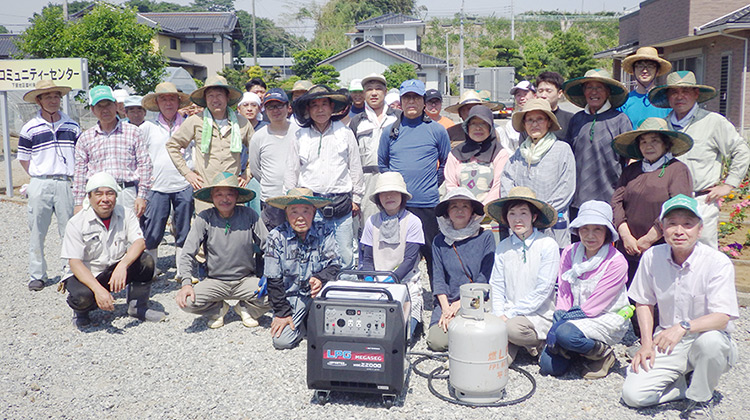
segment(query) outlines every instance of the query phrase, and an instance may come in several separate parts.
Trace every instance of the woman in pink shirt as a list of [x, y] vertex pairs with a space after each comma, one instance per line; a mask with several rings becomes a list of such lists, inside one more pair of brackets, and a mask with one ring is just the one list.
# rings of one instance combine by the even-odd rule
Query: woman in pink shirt
[[554, 322], [547, 335], [547, 344], [540, 358], [541, 373], [556, 376], [564, 374], [568, 369], [574, 356], [584, 357], [583, 377], [587, 379], [597, 379], [605, 377], [616, 359], [611, 346], [619, 342], [627, 331], [629, 322], [617, 312], [629, 305], [626, 288], [628, 264], [624, 257], [611, 243], [619, 238], [612, 222], [612, 208], [608, 203], [593, 200], [581, 204], [577, 218], [570, 224], [570, 231], [580, 237], [582, 241], [568, 246], [563, 250], [558, 278], [558, 294]]

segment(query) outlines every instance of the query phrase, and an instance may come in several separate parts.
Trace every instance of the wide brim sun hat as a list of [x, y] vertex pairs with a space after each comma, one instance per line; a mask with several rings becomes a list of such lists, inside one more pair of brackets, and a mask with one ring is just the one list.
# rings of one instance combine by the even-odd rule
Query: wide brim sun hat
[[40, 95], [50, 92], [59, 92], [61, 96], [64, 96], [72, 90], [70, 87], [62, 86], [57, 86], [53, 81], [48, 79], [44, 79], [37, 82], [34, 89], [28, 92], [23, 96], [23, 100], [30, 103], [36, 103], [35, 99]]
[[587, 225], [601, 225], [607, 227], [610, 231], [612, 235], [612, 241], [619, 241], [619, 235], [613, 224], [613, 211], [610, 204], [602, 201], [591, 200], [581, 204], [577, 217], [569, 224], [569, 229], [572, 234], [578, 235], [578, 228]]
[[209, 186], [204, 187], [192, 193], [194, 198], [207, 203], [213, 203], [211, 196], [211, 191], [217, 187], [226, 187], [233, 188], [239, 192], [237, 203], [243, 203], [248, 202], [254, 199], [256, 194], [252, 190], [239, 186], [239, 180], [237, 175], [227, 172], [223, 172], [216, 175]]
[[304, 188], [292, 188], [286, 195], [274, 197], [266, 200], [267, 204], [276, 208], [282, 209], [286, 209], [288, 206], [298, 204], [304, 204], [313, 206], [316, 208], [321, 208], [331, 204], [331, 200], [321, 197], [316, 197], [310, 189]]
[[378, 175], [376, 179], [375, 189], [368, 199], [380, 207], [380, 203], [378, 195], [383, 192], [398, 192], [405, 196], [405, 201], [411, 200], [412, 196], [408, 191], [404, 180], [402, 176], [399, 172], [385, 172]]
[[552, 111], [549, 103], [547, 100], [539, 98], [535, 98], [528, 100], [521, 111], [515, 112], [512, 116], [512, 125], [515, 130], [520, 133], [526, 132], [523, 120], [527, 112], [534, 111], [540, 111], [546, 114], [550, 121], [550, 127], [548, 132], [552, 132], [560, 130], [561, 128], [556, 117]]
[[334, 115], [340, 112], [348, 106], [348, 100], [346, 96], [333, 90], [327, 86], [323, 85], [314, 85], [305, 94], [295, 100], [293, 104], [293, 113], [298, 122], [302, 123], [303, 122], [309, 120], [308, 104], [315, 99], [328, 98], [334, 103], [333, 114]]
[[142, 105], [146, 110], [154, 112], [159, 112], [157, 101], [157, 96], [168, 95], [178, 95], [179, 101], [179, 108], [184, 108], [190, 105], [190, 97], [188, 94], [179, 91], [174, 83], [170, 82], [162, 82], [156, 86], [154, 91], [145, 95], [142, 101]]
[[205, 94], [205, 90], [212, 87], [219, 87], [227, 89], [228, 93], [228, 106], [233, 106], [237, 104], [242, 96], [242, 91], [233, 86], [229, 85], [227, 81], [223, 76], [215, 75], [208, 78], [203, 86], [190, 94], [191, 101], [200, 106], [206, 108]]
[[465, 105], [474, 104], [479, 104], [484, 105], [492, 109], [498, 106], [498, 104], [485, 100], [474, 90], [466, 90], [460, 97], [458, 103], [449, 106], [443, 109], [447, 112], [458, 114], [461, 107]]
[[588, 82], [599, 82], [609, 87], [610, 91], [609, 101], [613, 109], [617, 108], [624, 104], [627, 99], [628, 91], [622, 83], [612, 78], [611, 73], [604, 69], [593, 69], [587, 71], [583, 77], [576, 78], [566, 81], [563, 85], [563, 91], [566, 98], [572, 103], [581, 108], [587, 105], [583, 90], [584, 84]]
[[672, 67], [671, 63], [669, 61], [659, 57], [658, 52], [655, 47], [640, 47], [636, 52], [636, 53], [625, 58], [622, 62], [622, 67], [628, 74], [635, 75], [634, 64], [639, 61], [655, 61], [658, 65], [658, 69], [656, 77], [662, 76], [667, 74], [671, 71]]
[[511, 189], [506, 197], [501, 198], [494, 200], [486, 205], [484, 210], [491, 217], [503, 226], [508, 227], [509, 225], [503, 214], [503, 210], [504, 206], [511, 202], [520, 200], [525, 202], [539, 210], [539, 215], [532, 225], [539, 229], [545, 229], [554, 225], [557, 221], [557, 213], [555, 209], [544, 201], [537, 199], [534, 191], [527, 187], [521, 186], [516, 186]]
[[672, 147], [666, 152], [671, 152], [673, 156], [677, 157], [686, 153], [691, 149], [694, 143], [693, 139], [687, 134], [669, 129], [666, 120], [661, 118], [651, 117], [643, 121], [637, 130], [630, 131], [619, 135], [614, 138], [612, 144], [613, 149], [620, 155], [630, 159], [641, 160], [643, 156], [637, 143], [638, 136], [648, 133], [659, 133], [670, 137], [672, 141]]
[[696, 88], [700, 91], [696, 103], [702, 103], [714, 98], [717, 94], [717, 90], [711, 86], [698, 84], [694, 73], [690, 71], [676, 71], [667, 75], [666, 84], [661, 86], [656, 87], [649, 92], [648, 96], [650, 101], [654, 106], [662, 108], [670, 108], [669, 102], [667, 96], [668, 89], [681, 87], [686, 88]]
[[459, 200], [468, 200], [471, 204], [474, 213], [480, 216], [484, 216], [484, 207], [482, 203], [474, 197], [471, 191], [464, 187], [458, 187], [450, 190], [446, 194], [435, 208], [436, 217], [447, 217], [448, 208], [450, 204], [450, 201]]

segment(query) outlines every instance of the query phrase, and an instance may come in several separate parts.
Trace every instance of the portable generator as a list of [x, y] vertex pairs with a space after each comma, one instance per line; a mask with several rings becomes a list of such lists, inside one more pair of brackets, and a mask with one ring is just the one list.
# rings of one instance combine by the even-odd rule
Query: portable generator
[[[320, 405], [327, 402], [331, 391], [381, 394], [385, 407], [390, 408], [401, 393], [404, 386], [407, 364], [405, 359], [411, 304], [407, 286], [402, 284], [338, 280], [327, 284], [312, 304], [308, 315], [307, 328], [307, 386], [315, 391], [315, 397]], [[353, 272], [360, 276], [364, 272]]]

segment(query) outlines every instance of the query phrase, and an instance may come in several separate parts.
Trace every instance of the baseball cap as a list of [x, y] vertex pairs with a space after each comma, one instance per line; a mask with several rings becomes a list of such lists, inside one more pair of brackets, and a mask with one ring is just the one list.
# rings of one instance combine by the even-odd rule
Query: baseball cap
[[361, 79], [353, 79], [350, 83], [349, 89], [348, 89], [350, 92], [355, 91], [364, 91], [362, 81]]
[[89, 92], [89, 105], [94, 106], [99, 102], [103, 100], [109, 100], [113, 102], [117, 102], [110, 86], [98, 85], [92, 88]]
[[696, 199], [682, 194], [678, 194], [663, 203], [661, 213], [658, 220], [662, 221], [669, 212], [678, 209], [684, 209], [691, 212], [702, 221], [704, 221], [698, 209], [698, 203]]
[[405, 81], [400, 85], [399, 94], [401, 97], [407, 93], [415, 93], [423, 97], [425, 93], [425, 84], [421, 81], [417, 79], [411, 79]]
[[268, 102], [272, 101], [276, 101], [284, 103], [288, 103], [289, 101], [288, 96], [283, 89], [279, 88], [272, 88], [266, 92], [266, 96], [264, 98], [263, 103], [264, 107]]
[[536, 92], [536, 88], [529, 81], [523, 80], [517, 84], [510, 90], [510, 94], [513, 95], [519, 90], [522, 90]]
[[442, 102], [442, 96], [440, 92], [438, 90], [434, 89], [430, 89], [425, 92], [424, 96], [425, 102], [426, 102], [433, 99], [438, 99]]
[[362, 86], [366, 85], [368, 82], [375, 81], [382, 83], [385, 87], [387, 84], [387, 82], [384, 76], [380, 74], [374, 73], [372, 73], [366, 77], [361, 80], [361, 82]]
[[142, 101], [143, 97], [138, 95], [132, 95], [125, 98], [124, 102], [124, 106], [125, 108], [132, 107], [143, 107], [142, 105]]

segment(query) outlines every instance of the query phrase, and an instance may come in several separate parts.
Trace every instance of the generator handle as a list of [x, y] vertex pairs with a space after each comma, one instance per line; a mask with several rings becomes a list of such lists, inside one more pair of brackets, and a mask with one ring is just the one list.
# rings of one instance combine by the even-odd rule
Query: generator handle
[[356, 281], [362, 281], [364, 280], [359, 280], [359, 276], [391, 276], [396, 284], [401, 284], [401, 280], [393, 271], [377, 270], [340, 270], [337, 276], [337, 280], [342, 275], [352, 275], [357, 276], [358, 280]]
[[388, 298], [388, 301], [395, 301], [390, 291], [385, 288], [376, 287], [372, 288], [360, 289], [342, 286], [328, 286], [321, 292], [320, 298], [322, 299], [326, 298], [327, 292], [332, 291], [352, 292], [365, 293], [380, 293], [384, 295]]

